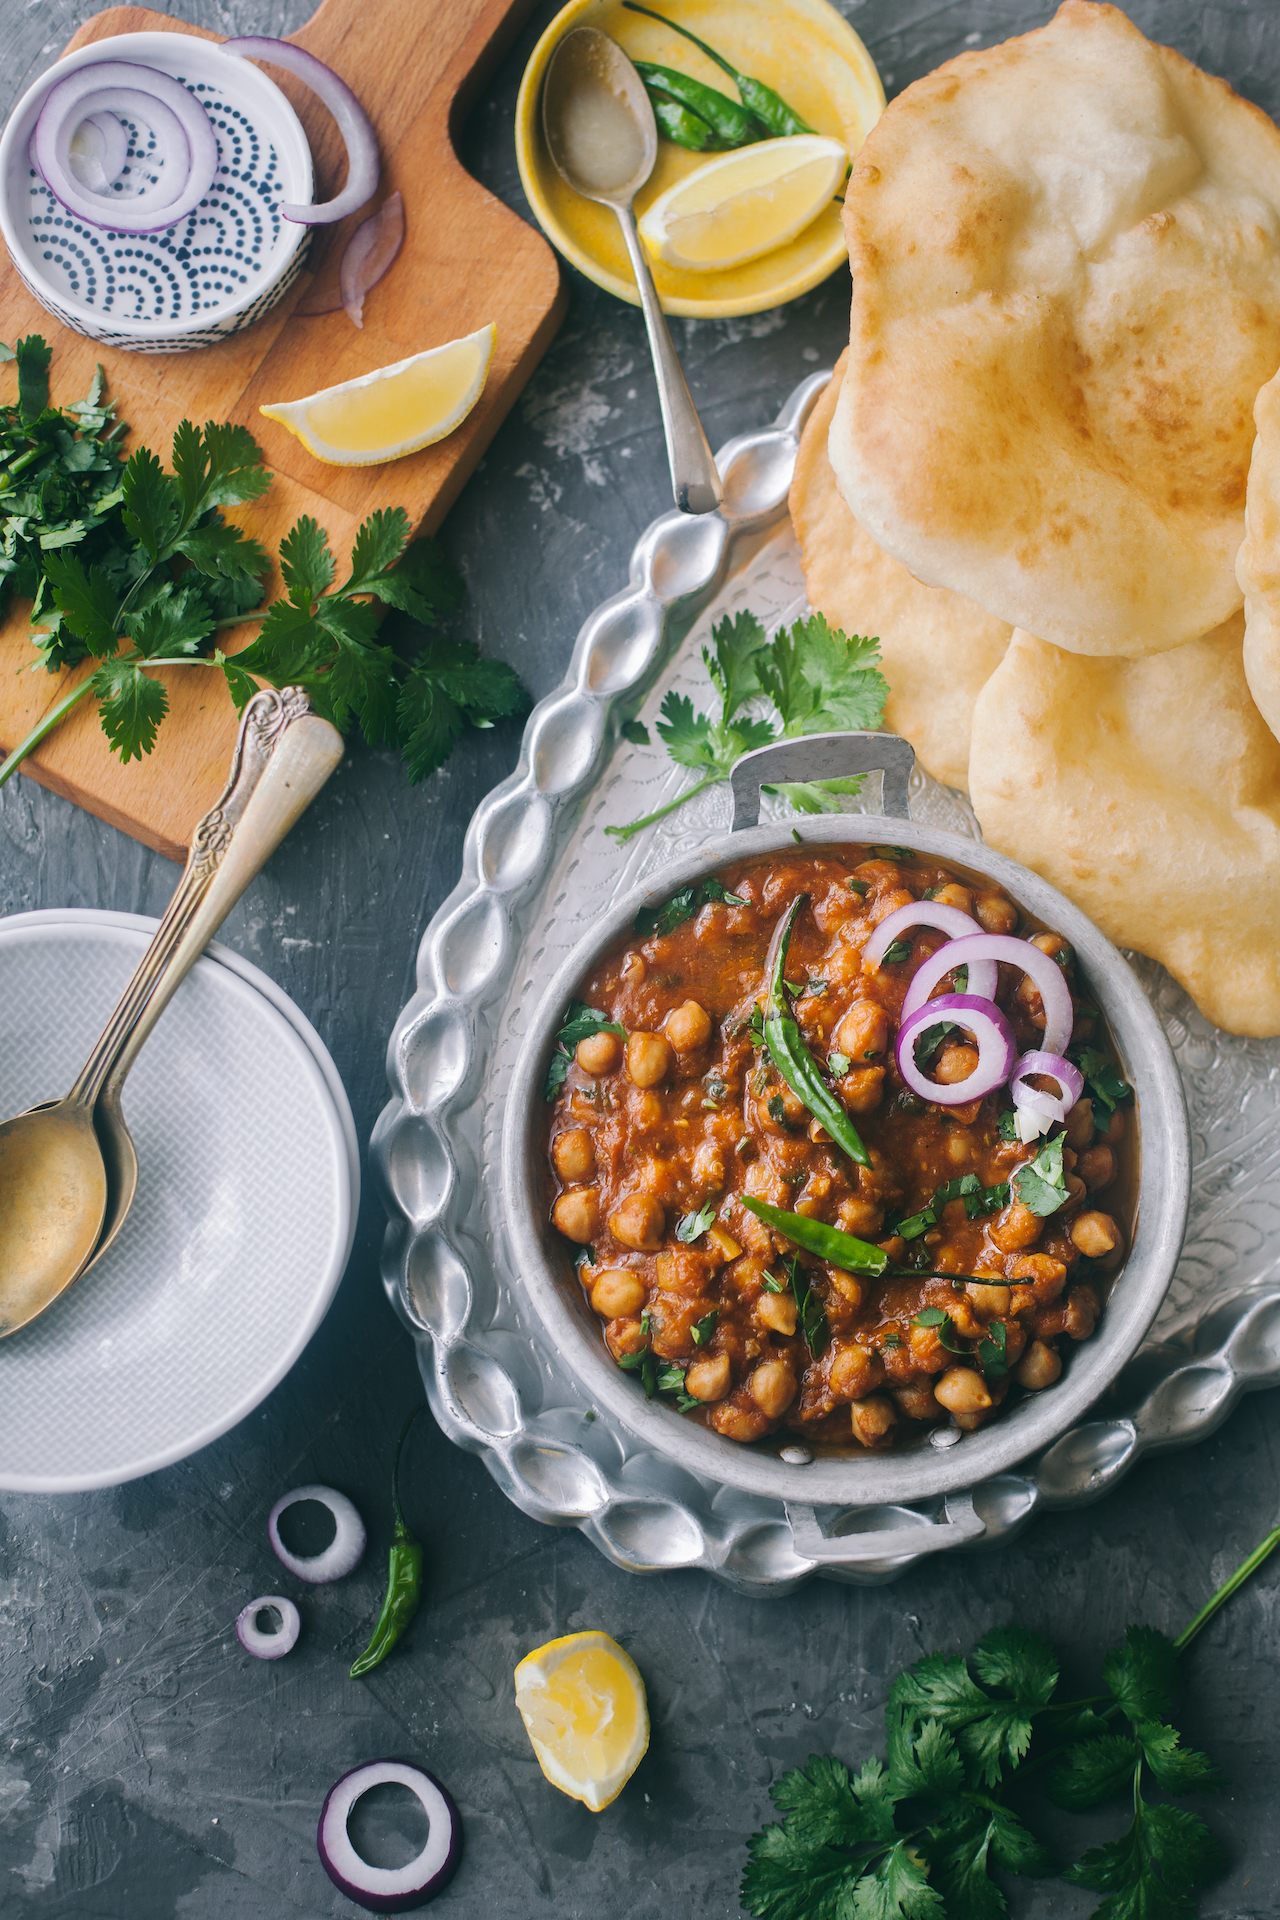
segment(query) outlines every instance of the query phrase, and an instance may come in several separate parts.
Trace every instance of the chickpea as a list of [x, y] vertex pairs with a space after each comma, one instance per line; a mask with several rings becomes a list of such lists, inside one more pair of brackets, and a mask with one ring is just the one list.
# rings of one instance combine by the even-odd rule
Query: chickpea
[[965, 1415], [983, 1411], [993, 1406], [992, 1398], [980, 1374], [973, 1368], [953, 1365], [934, 1386], [935, 1398], [954, 1415]]
[[860, 1238], [873, 1237], [882, 1227], [884, 1216], [884, 1207], [871, 1200], [857, 1195], [841, 1200], [837, 1209], [837, 1224], [844, 1231]]
[[1113, 1252], [1120, 1243], [1120, 1232], [1116, 1222], [1110, 1215], [1099, 1211], [1089, 1211], [1080, 1214], [1072, 1223], [1070, 1231], [1072, 1241], [1086, 1257], [1100, 1259]]
[[713, 1140], [703, 1140], [695, 1151], [692, 1164], [693, 1183], [702, 1191], [713, 1192], [723, 1191], [726, 1181], [723, 1151], [719, 1143]]
[[638, 1251], [656, 1251], [661, 1247], [665, 1229], [665, 1209], [650, 1195], [634, 1194], [623, 1199], [609, 1219], [609, 1231], [620, 1243]]
[[1098, 1298], [1092, 1287], [1084, 1284], [1073, 1287], [1068, 1296], [1065, 1314], [1065, 1331], [1076, 1341], [1087, 1339], [1094, 1332], [1099, 1308]]
[[1107, 1145], [1115, 1146], [1123, 1136], [1126, 1124], [1125, 1115], [1117, 1108], [1111, 1114], [1104, 1138]]
[[946, 1045], [933, 1070], [934, 1078], [944, 1086], [957, 1085], [969, 1078], [978, 1066], [979, 1056], [977, 1049], [968, 1045]]
[[621, 1051], [621, 1044], [617, 1035], [601, 1032], [586, 1036], [578, 1042], [575, 1054], [576, 1062], [583, 1071], [592, 1075], [600, 1075], [611, 1071], [617, 1066]]
[[[869, 915], [873, 925], [877, 925], [892, 913], [898, 911], [902, 906], [914, 905], [914, 895], [906, 888], [899, 888], [880, 895]], [[896, 875], [897, 869], [889, 869]]]
[[693, 1397], [704, 1402], [720, 1401], [728, 1391], [731, 1383], [731, 1366], [728, 1354], [722, 1353], [714, 1355], [701, 1355], [690, 1364], [685, 1374], [685, 1391]]
[[605, 1330], [606, 1345], [616, 1359], [644, 1351], [648, 1344], [648, 1337], [639, 1317], [626, 1317], [610, 1321]]
[[643, 1089], [655, 1086], [670, 1075], [674, 1063], [671, 1047], [663, 1035], [638, 1031], [628, 1035], [626, 1050], [626, 1070], [633, 1083]]
[[973, 896], [972, 891], [957, 882], [950, 882], [934, 893], [933, 900], [936, 904], [951, 906], [962, 912], [973, 915]]
[[839, 1081], [839, 1092], [844, 1104], [851, 1114], [862, 1115], [873, 1112], [883, 1097], [886, 1069], [882, 1066], [854, 1069]]
[[1039, 1391], [1052, 1384], [1060, 1377], [1062, 1370], [1061, 1358], [1052, 1344], [1036, 1339], [1031, 1342], [1015, 1371], [1015, 1377], [1020, 1384], [1029, 1391]]
[[714, 1408], [711, 1417], [711, 1425], [717, 1432], [739, 1443], [747, 1443], [760, 1437], [768, 1430], [768, 1420], [758, 1408], [736, 1404], [732, 1401], [723, 1401]]
[[552, 1158], [558, 1175], [566, 1182], [583, 1182], [590, 1178], [595, 1169], [595, 1151], [591, 1135], [586, 1129], [576, 1128], [559, 1134], [552, 1143]]
[[797, 1308], [795, 1298], [789, 1293], [775, 1293], [765, 1290], [756, 1303], [756, 1316], [764, 1327], [785, 1337], [794, 1335], [797, 1322]]
[[1011, 1290], [1008, 1286], [996, 1284], [989, 1285], [969, 1283], [966, 1288], [967, 1297], [975, 1313], [982, 1318], [988, 1320], [1005, 1316], [1010, 1312]]
[[1093, 1101], [1087, 1097], [1077, 1102], [1067, 1114], [1065, 1134], [1067, 1145], [1078, 1153], [1087, 1148], [1092, 1140], [1094, 1130]]
[[883, 1381], [883, 1367], [878, 1356], [858, 1342], [842, 1342], [833, 1356], [829, 1371], [829, 1384], [832, 1394], [843, 1401], [863, 1398]]
[[888, 1043], [889, 1021], [887, 1011], [874, 1000], [861, 1000], [855, 1002], [841, 1018], [834, 1035], [834, 1050], [845, 1054], [855, 1067], [884, 1056]]
[[901, 1413], [906, 1417], [915, 1420], [926, 1421], [938, 1418], [940, 1407], [930, 1384], [904, 1386], [893, 1389], [893, 1397]]
[[897, 1421], [897, 1410], [887, 1395], [876, 1394], [852, 1403], [851, 1420], [854, 1437], [865, 1446], [872, 1447], [885, 1439]]
[[1087, 1190], [1092, 1191], [1106, 1187], [1116, 1176], [1116, 1157], [1109, 1146], [1102, 1144], [1082, 1152], [1076, 1169]]
[[772, 1419], [780, 1418], [795, 1397], [796, 1381], [790, 1366], [781, 1359], [769, 1359], [757, 1366], [746, 1383], [749, 1393], [763, 1413]]
[[1034, 1245], [1041, 1235], [1043, 1224], [1042, 1218], [1018, 1201], [1014, 1201], [1000, 1213], [988, 1230], [993, 1241], [1003, 1252], [1017, 1252]]
[[1046, 1254], [1022, 1255], [1011, 1261], [1008, 1271], [1010, 1279], [1028, 1284], [1037, 1302], [1044, 1303], [1057, 1297], [1065, 1286], [1066, 1266], [1062, 1261]]
[[711, 1036], [712, 1028], [711, 1017], [697, 1001], [689, 1000], [670, 1014], [665, 1023], [666, 1037], [679, 1053], [690, 1052], [706, 1045]]
[[597, 1276], [591, 1290], [590, 1299], [593, 1310], [598, 1314], [609, 1319], [630, 1317], [639, 1313], [645, 1302], [646, 1290], [639, 1276], [625, 1269], [614, 1268], [601, 1271]]
[[552, 1217], [555, 1228], [576, 1244], [589, 1244], [598, 1232], [600, 1221], [599, 1197], [595, 1189], [583, 1187], [571, 1189], [560, 1195], [554, 1205]]
[[985, 931], [997, 934], [1008, 934], [1014, 932], [1018, 923], [1018, 911], [1012, 902], [1003, 896], [995, 893], [977, 894], [974, 899], [974, 907], [978, 920]]
[[834, 1293], [851, 1307], [856, 1308], [862, 1305], [865, 1295], [864, 1284], [854, 1276], [833, 1268], [830, 1272], [830, 1283]]

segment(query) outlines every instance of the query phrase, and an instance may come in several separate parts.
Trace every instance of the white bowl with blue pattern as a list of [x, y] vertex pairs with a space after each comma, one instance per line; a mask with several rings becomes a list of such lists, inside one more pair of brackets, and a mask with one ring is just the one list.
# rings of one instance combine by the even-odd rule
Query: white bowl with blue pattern
[[[106, 345], [147, 353], [174, 353], [209, 345], [254, 323], [281, 299], [303, 268], [311, 228], [282, 218], [280, 202], [308, 204], [313, 198], [313, 162], [304, 130], [286, 96], [255, 63], [190, 34], [141, 32], [111, 37], [82, 48], [55, 63], [22, 97], [0, 139], [0, 229], [14, 267], [35, 299], [66, 326]], [[104, 195], [104, 224], [99, 228], [72, 214], [56, 200], [32, 165], [28, 147], [49, 90], [73, 71], [106, 60], [123, 60], [155, 68], [179, 80], [207, 109], [219, 146], [219, 170], [207, 195], [191, 213], [171, 227], [151, 234], [119, 233], [108, 225], [110, 198], [122, 201], [142, 191], [165, 166], [151, 128], [122, 114], [131, 142], [122, 170]]]

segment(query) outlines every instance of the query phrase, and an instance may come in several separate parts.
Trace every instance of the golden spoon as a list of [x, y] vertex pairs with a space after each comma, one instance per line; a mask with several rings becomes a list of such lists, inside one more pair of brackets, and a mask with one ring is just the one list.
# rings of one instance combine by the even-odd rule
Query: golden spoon
[[0, 1126], [0, 1339], [32, 1321], [104, 1252], [119, 1232], [136, 1192], [139, 1160], [119, 1105], [123, 1081], [164, 1008], [231, 908], [332, 772], [343, 752], [342, 735], [314, 712], [301, 689], [262, 689], [245, 707], [226, 791], [195, 828], [183, 877], [159, 926], [78, 1078], [64, 1099], [39, 1105]]

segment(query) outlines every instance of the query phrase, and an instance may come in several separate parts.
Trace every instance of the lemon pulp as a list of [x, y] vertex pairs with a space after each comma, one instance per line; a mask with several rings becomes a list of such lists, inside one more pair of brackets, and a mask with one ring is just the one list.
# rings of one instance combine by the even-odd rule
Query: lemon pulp
[[837, 193], [847, 167], [847, 151], [839, 142], [820, 136], [794, 136], [760, 143], [718, 157], [684, 177], [652, 204], [640, 221], [640, 232], [651, 254], [669, 264], [699, 271], [725, 270], [781, 246], [803, 231]]
[[630, 1657], [606, 1634], [589, 1631], [557, 1640], [527, 1656], [516, 1669], [516, 1702], [543, 1772], [554, 1785], [598, 1812], [615, 1798], [648, 1748], [649, 1724], [643, 1682]]
[[495, 329], [491, 324], [470, 335], [299, 400], [261, 406], [260, 411], [293, 431], [315, 456], [332, 464], [367, 465], [400, 457], [441, 440], [467, 416], [483, 391], [494, 347]]

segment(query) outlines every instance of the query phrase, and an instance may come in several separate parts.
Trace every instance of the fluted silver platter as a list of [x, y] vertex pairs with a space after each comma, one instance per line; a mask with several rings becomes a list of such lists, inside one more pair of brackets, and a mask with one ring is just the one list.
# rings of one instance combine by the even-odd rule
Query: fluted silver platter
[[[1186, 1090], [1195, 1156], [1189, 1231], [1175, 1277], [1150, 1337], [1093, 1416], [1020, 1468], [937, 1500], [843, 1511], [806, 1506], [801, 1466], [793, 1505], [724, 1487], [666, 1462], [601, 1416], [550, 1348], [526, 1302], [499, 1221], [501, 1119], [524, 1026], [551, 972], [611, 900], [728, 827], [728, 787], [710, 790], [621, 849], [602, 830], [648, 813], [688, 783], [661, 749], [622, 742], [620, 723], [637, 716], [651, 726], [668, 687], [708, 704], [699, 651], [716, 619], [746, 606], [774, 625], [805, 611], [804, 587], [786, 502], [801, 427], [830, 374], [823, 371], [798, 386], [772, 428], [731, 441], [718, 455], [725, 495], [721, 511], [694, 519], [672, 512], [650, 525], [631, 556], [630, 583], [583, 624], [565, 682], [530, 715], [518, 770], [490, 794], [469, 823], [460, 882], [426, 930], [418, 956], [418, 991], [400, 1015], [387, 1055], [393, 1096], [377, 1122], [370, 1152], [390, 1212], [382, 1268], [389, 1297], [415, 1339], [427, 1394], [443, 1431], [482, 1460], [508, 1497], [537, 1520], [579, 1527], [613, 1562], [637, 1572], [699, 1566], [744, 1593], [782, 1595], [816, 1573], [863, 1585], [891, 1580], [928, 1552], [994, 1546], [1014, 1536], [1038, 1509], [1081, 1505], [1106, 1493], [1144, 1452], [1188, 1444], [1213, 1430], [1244, 1390], [1280, 1383], [1280, 1041], [1244, 1041], [1211, 1028], [1162, 968], [1136, 955], [1131, 962], [1171, 1041]], [[911, 782], [912, 818], [981, 840], [966, 800], [917, 771]]]

